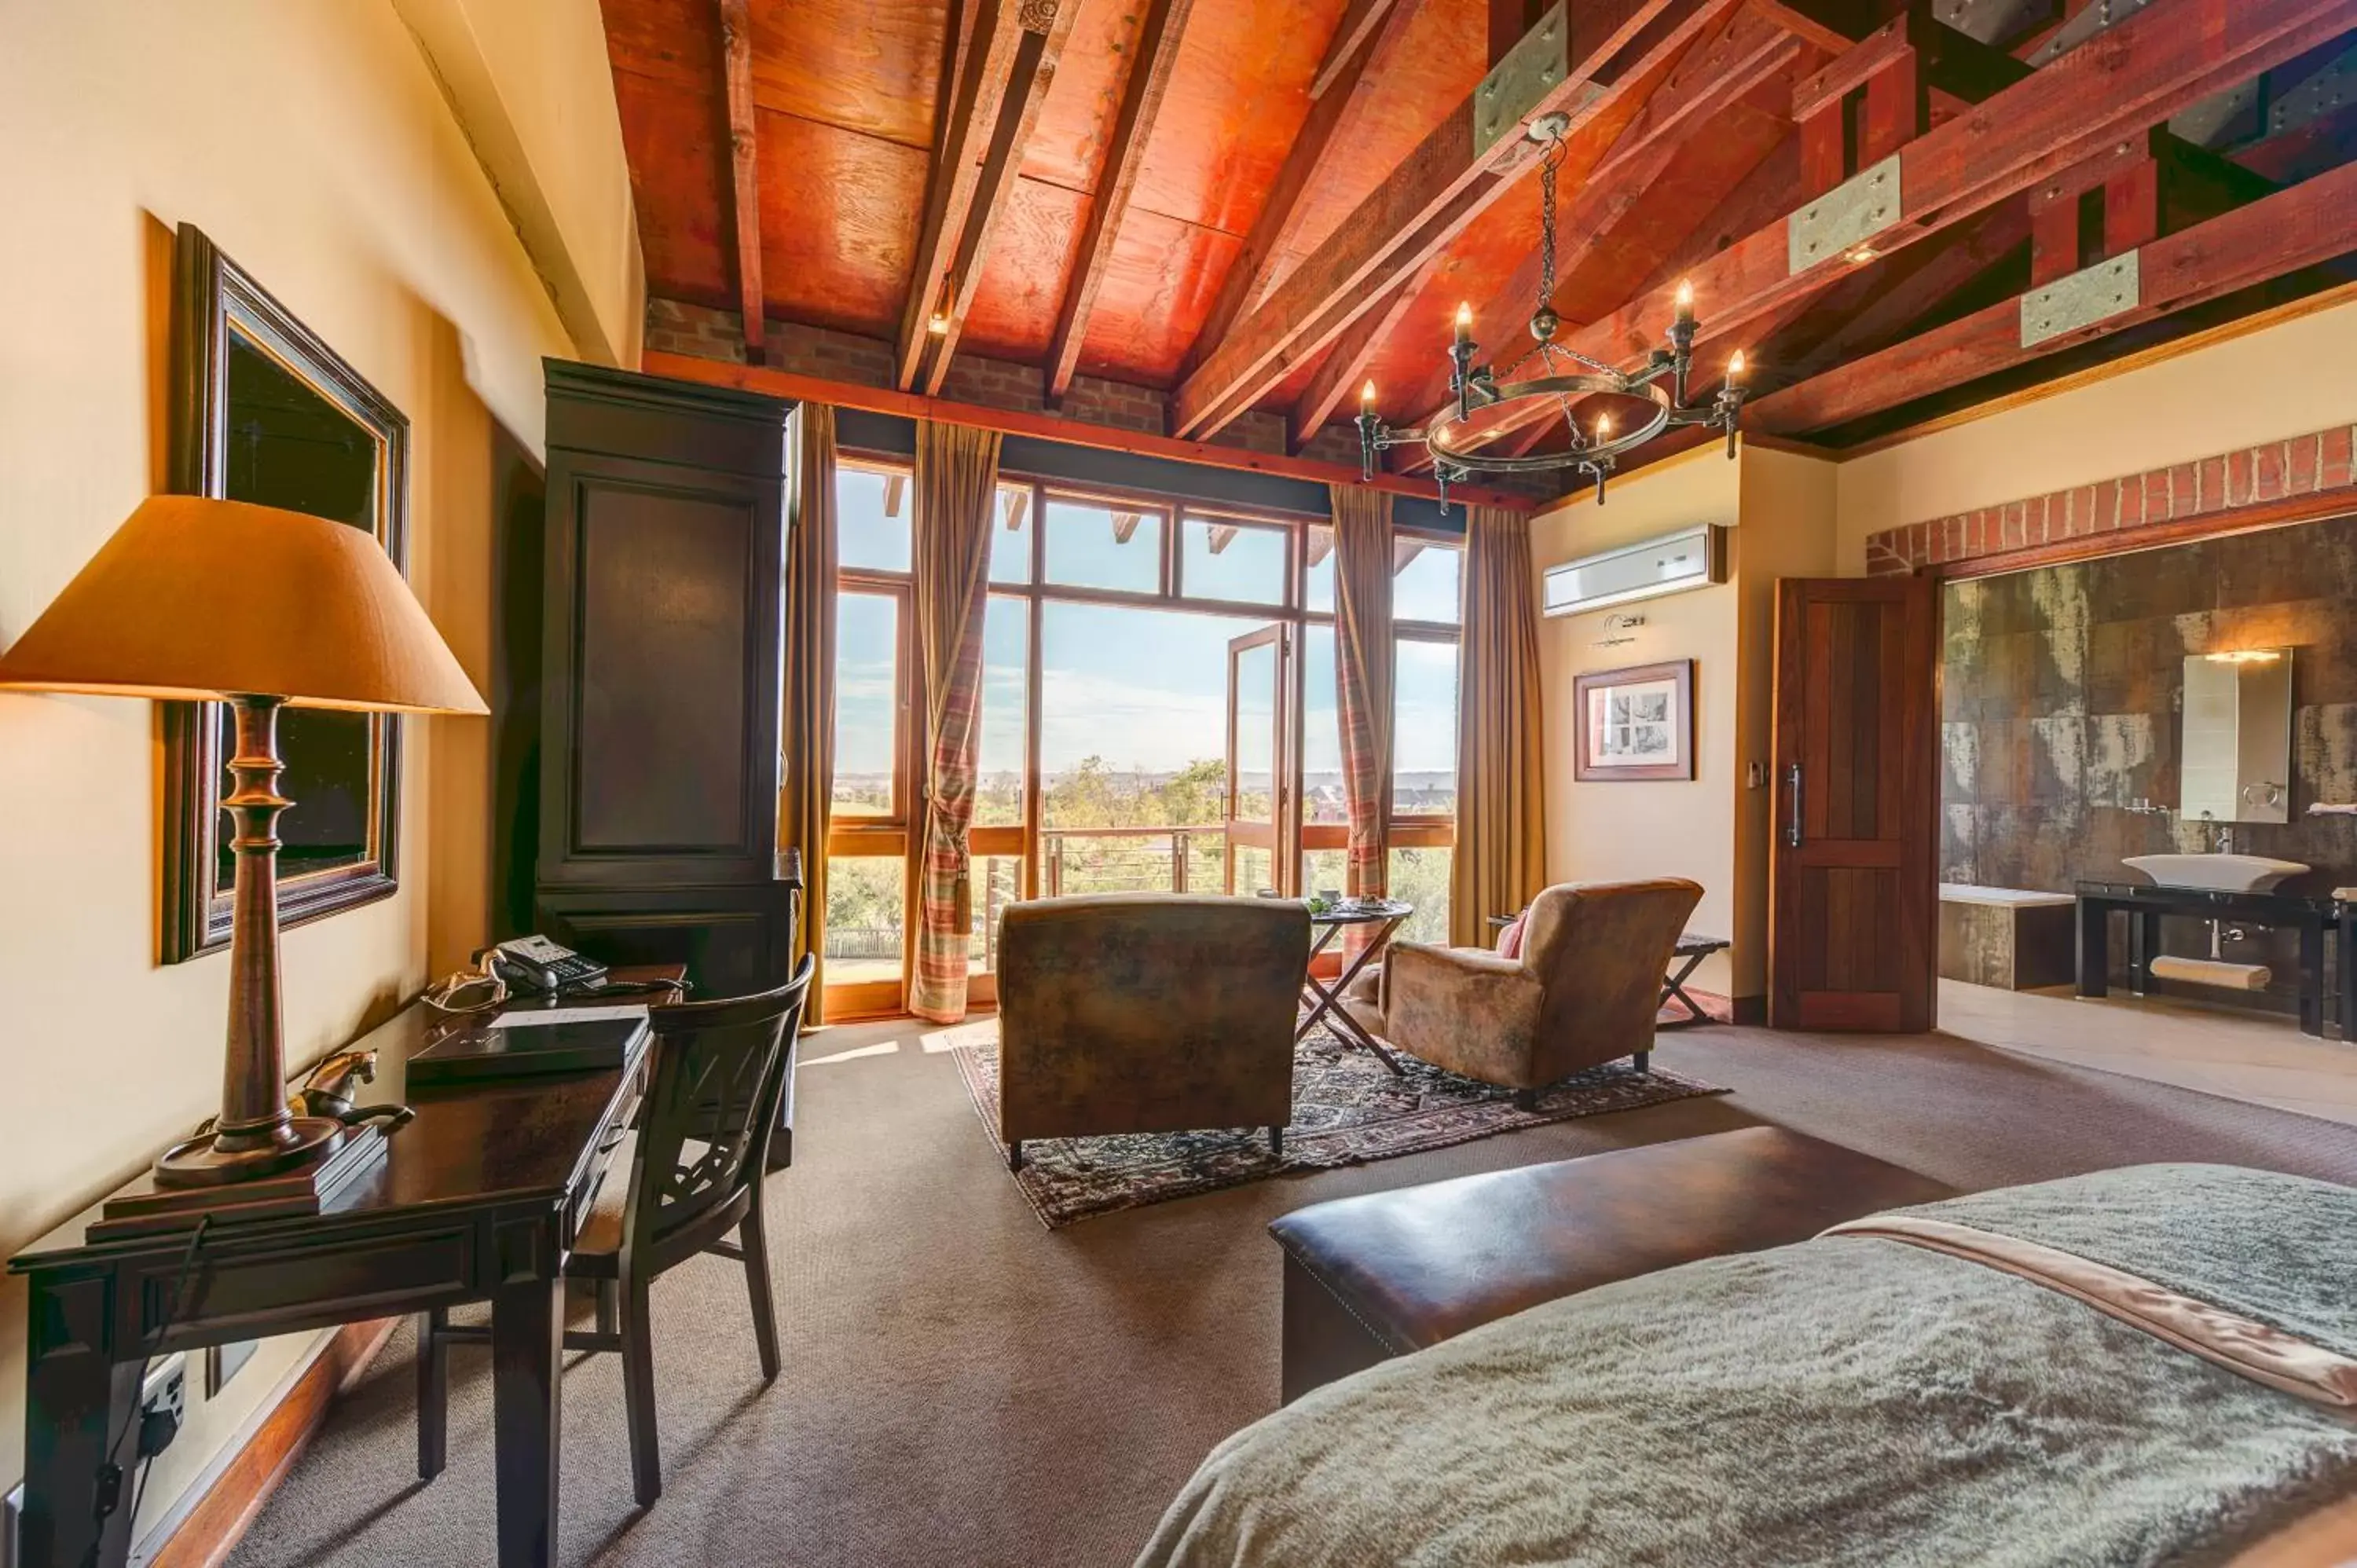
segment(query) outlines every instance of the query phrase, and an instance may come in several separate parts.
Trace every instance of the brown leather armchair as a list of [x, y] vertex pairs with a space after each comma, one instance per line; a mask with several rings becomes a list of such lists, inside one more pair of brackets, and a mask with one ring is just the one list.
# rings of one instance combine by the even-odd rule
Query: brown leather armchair
[[999, 1117], [1010, 1168], [1019, 1168], [1026, 1139], [1213, 1127], [1268, 1126], [1275, 1150], [1290, 1116], [1294, 1034], [1311, 936], [1307, 908], [1299, 901], [1201, 896], [1112, 895], [1041, 899], [1012, 905], [1002, 913], [997, 978], [1000, 1032]]
[[1520, 957], [1508, 959], [1490, 950], [1399, 943], [1387, 953], [1381, 987], [1381, 1026], [1368, 1025], [1399, 1048], [1450, 1071], [1517, 1090], [1517, 1103], [1534, 1105], [1537, 1090], [1576, 1072], [1631, 1055], [1640, 1072], [1647, 1070], [1664, 974], [1676, 942], [1704, 890], [1689, 880], [1667, 878], [1642, 882], [1558, 885], [1543, 891], [1530, 907]]

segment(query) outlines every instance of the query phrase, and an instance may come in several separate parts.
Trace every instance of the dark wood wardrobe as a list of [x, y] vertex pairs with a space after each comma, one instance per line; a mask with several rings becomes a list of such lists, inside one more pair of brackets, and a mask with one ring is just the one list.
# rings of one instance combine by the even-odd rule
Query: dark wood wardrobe
[[534, 880], [537, 923], [558, 941], [611, 963], [684, 962], [701, 997], [764, 990], [789, 978], [800, 867], [780, 863], [777, 828], [781, 748], [782, 577], [791, 463], [791, 404], [772, 398], [549, 360], [538, 851]]

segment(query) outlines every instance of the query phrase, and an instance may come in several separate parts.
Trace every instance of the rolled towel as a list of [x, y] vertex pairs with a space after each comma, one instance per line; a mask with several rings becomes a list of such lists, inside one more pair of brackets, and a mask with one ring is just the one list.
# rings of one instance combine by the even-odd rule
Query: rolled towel
[[2163, 955], [2151, 960], [2147, 968], [2154, 977], [2232, 990], [2256, 992], [2266, 989], [2273, 977], [2268, 966], [2195, 958]]

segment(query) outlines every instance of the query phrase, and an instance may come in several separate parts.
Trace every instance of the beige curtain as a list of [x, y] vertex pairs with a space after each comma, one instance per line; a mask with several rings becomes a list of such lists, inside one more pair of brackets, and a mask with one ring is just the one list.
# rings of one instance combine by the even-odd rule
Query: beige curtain
[[1336, 545], [1336, 627], [1338, 706], [1349, 829], [1345, 890], [1351, 896], [1380, 897], [1387, 882], [1387, 829], [1393, 779], [1394, 682], [1393, 541], [1390, 495], [1361, 486], [1337, 484], [1329, 487]]
[[911, 1013], [935, 1022], [955, 1022], [965, 1016], [970, 933], [969, 837], [977, 774], [982, 656], [989, 545], [1001, 439], [997, 432], [920, 421], [918, 424], [914, 480], [914, 617], [927, 725], [922, 746], [921, 833], [915, 844], [919, 897], [915, 974], [909, 1001]]
[[1490, 946], [1489, 916], [1516, 914], [1543, 888], [1544, 876], [1542, 722], [1534, 573], [1527, 516], [1498, 508], [1469, 508], [1469, 534], [1465, 558], [1458, 758], [1458, 802], [1450, 888], [1449, 941], [1455, 946]]
[[834, 658], [836, 640], [835, 412], [828, 405], [806, 403], [799, 410], [795, 489], [786, 545], [782, 741], [785, 765], [779, 816], [779, 844], [802, 854], [805, 887], [794, 962], [806, 951], [822, 955], [804, 1014], [811, 1024], [823, 1021], [824, 917], [834, 750]]

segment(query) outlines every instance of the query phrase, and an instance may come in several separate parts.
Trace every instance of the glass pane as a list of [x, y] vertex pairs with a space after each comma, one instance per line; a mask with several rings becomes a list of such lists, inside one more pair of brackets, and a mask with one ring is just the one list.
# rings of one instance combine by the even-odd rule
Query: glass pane
[[1275, 747], [1276, 650], [1274, 644], [1262, 644], [1240, 650], [1233, 657], [1235, 689], [1234, 731], [1236, 782], [1235, 816], [1246, 822], [1272, 822], [1275, 761]]
[[995, 972], [1001, 911], [1021, 898], [1021, 862], [1017, 856], [976, 856], [970, 863], [970, 889], [972, 933], [969, 953], [969, 972]]
[[897, 856], [828, 857], [824, 932], [825, 980], [830, 985], [901, 978], [905, 899], [903, 858]]
[[1249, 625], [1229, 618], [1120, 607], [1048, 602], [1042, 607], [1040, 703], [1041, 887], [1046, 894], [1125, 890], [1219, 890], [1224, 879], [1221, 817], [1225, 797], [1227, 643]]
[[1459, 576], [1462, 553], [1456, 547], [1429, 542], [1403, 535], [1394, 543], [1394, 619], [1457, 624], [1459, 618]]
[[1268, 850], [1257, 846], [1241, 845], [1235, 851], [1236, 865], [1232, 893], [1240, 897], [1253, 897], [1273, 889], [1275, 882], [1273, 855]]
[[1393, 815], [1454, 815], [1457, 802], [1458, 645], [1402, 639], [1396, 643], [1394, 751]]
[[1308, 850], [1303, 856], [1303, 878], [1301, 886], [1305, 894], [1320, 894], [1338, 898], [1347, 893], [1347, 854], [1341, 849]]
[[1030, 582], [1032, 542], [1031, 491], [1028, 486], [1002, 485], [997, 491], [997, 511], [990, 544], [988, 577], [992, 583], [1019, 585]]
[[1252, 527], [1223, 520], [1189, 518], [1182, 523], [1180, 590], [1185, 596], [1245, 603], [1284, 604], [1286, 553], [1286, 533], [1282, 529]]
[[974, 826], [1011, 826], [1022, 823], [1026, 742], [1028, 603], [1021, 598], [993, 595], [987, 601], [985, 621], [979, 761]]
[[1303, 796], [1305, 822], [1348, 823], [1348, 813], [1340, 743], [1336, 667], [1336, 634], [1330, 625], [1306, 626], [1303, 638]]
[[1094, 503], [1051, 499], [1046, 503], [1046, 572], [1049, 582], [1064, 585], [1150, 593], [1160, 591], [1163, 516], [1152, 510], [1117, 510]]
[[1305, 584], [1303, 605], [1309, 610], [1329, 612], [1334, 609], [1334, 585], [1333, 531], [1329, 526], [1314, 525], [1305, 530]]
[[1388, 897], [1413, 904], [1415, 911], [1396, 933], [1398, 940], [1446, 945], [1448, 940], [1451, 849], [1436, 847], [1393, 849], [1388, 861]]
[[832, 796], [834, 817], [896, 819], [899, 815], [894, 791], [899, 704], [897, 599], [879, 594], [845, 593], [838, 596], [837, 620], [834, 773]]
[[908, 475], [839, 466], [836, 480], [839, 566], [905, 573], [911, 569], [911, 499]]

